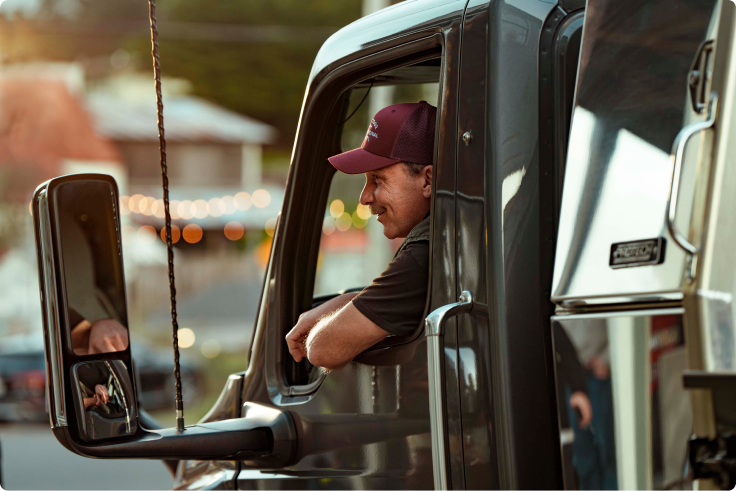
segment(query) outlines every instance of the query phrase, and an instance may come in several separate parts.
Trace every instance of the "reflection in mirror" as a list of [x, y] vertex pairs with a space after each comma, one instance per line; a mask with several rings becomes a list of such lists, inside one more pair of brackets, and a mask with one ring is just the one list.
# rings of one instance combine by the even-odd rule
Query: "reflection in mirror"
[[135, 433], [135, 408], [133, 404], [133, 389], [126, 364], [119, 360], [110, 360], [79, 363], [73, 367], [73, 374], [75, 401], [75, 405], [80, 425], [80, 435], [87, 440], [99, 440], [119, 436], [131, 435]]
[[128, 335], [122, 262], [114, 190], [110, 183], [98, 180], [82, 180], [61, 183], [56, 194], [57, 220], [66, 289], [68, 321], [73, 350], [78, 355], [124, 351], [128, 346]]
[[681, 311], [659, 311], [656, 316], [643, 313], [628, 315], [594, 316], [571, 316], [553, 321], [559, 424], [565, 489], [671, 489], [682, 486], [691, 487], [688, 466], [688, 443], [692, 429], [692, 412], [689, 393], [683, 387], [682, 379], [687, 363]]

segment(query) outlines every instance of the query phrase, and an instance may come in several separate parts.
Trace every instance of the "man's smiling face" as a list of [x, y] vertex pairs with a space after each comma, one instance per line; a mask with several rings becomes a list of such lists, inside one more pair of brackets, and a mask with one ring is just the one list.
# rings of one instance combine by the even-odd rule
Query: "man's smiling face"
[[377, 219], [384, 227], [384, 235], [390, 239], [407, 236], [413, 227], [417, 225], [429, 211], [430, 207], [432, 167], [427, 165], [419, 173], [415, 174], [403, 163], [397, 163], [386, 167], [365, 173], [366, 183], [360, 197], [360, 203], [369, 206], [372, 214], [377, 215]]

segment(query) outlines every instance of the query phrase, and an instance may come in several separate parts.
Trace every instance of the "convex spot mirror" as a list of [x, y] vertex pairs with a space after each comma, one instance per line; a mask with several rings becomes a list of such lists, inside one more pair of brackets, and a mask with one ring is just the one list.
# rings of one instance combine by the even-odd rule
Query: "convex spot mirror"
[[137, 429], [137, 406], [129, 343], [128, 325], [118, 203], [118, 190], [113, 178], [105, 175], [83, 174], [52, 179], [38, 187], [32, 199], [44, 322], [47, 365], [49, 369], [49, 406], [52, 428], [67, 428], [74, 441], [89, 442], [136, 434]]

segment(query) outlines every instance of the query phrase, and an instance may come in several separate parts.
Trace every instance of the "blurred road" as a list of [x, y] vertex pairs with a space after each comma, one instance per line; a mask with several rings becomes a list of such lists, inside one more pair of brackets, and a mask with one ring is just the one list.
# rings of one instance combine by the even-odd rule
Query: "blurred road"
[[171, 488], [173, 480], [167, 468], [160, 461], [134, 460], [100, 460], [83, 458], [68, 451], [57, 442], [48, 425], [0, 425], [0, 444], [2, 448], [2, 487], [7, 490], [98, 489], [145, 489], [154, 490]]

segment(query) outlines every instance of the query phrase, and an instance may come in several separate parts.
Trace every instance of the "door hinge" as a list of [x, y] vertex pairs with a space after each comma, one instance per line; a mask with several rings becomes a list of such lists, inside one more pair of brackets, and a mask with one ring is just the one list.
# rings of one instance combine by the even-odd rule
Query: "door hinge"
[[691, 67], [688, 77], [688, 83], [693, 111], [701, 115], [706, 108], [708, 103], [708, 94], [712, 77], [711, 62], [713, 57], [714, 45], [713, 40], [707, 40], [700, 45], [697, 55]]

